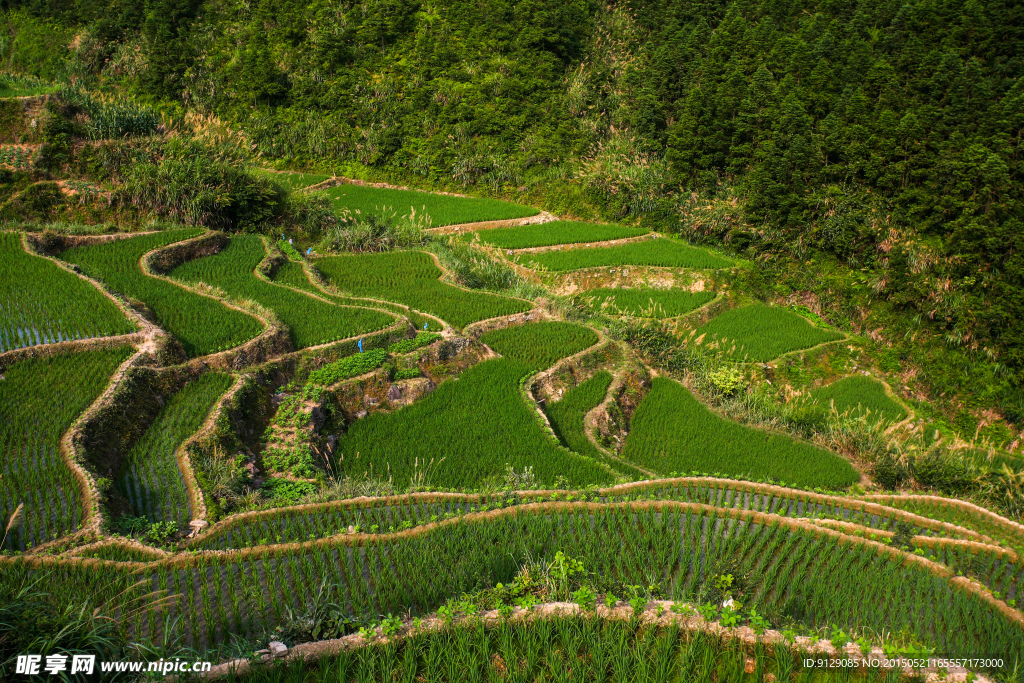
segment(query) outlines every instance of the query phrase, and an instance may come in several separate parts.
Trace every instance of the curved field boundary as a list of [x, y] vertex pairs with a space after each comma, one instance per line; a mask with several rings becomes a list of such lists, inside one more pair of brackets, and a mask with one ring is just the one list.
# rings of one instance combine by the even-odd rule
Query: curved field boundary
[[266, 255], [257, 266], [253, 273], [256, 278], [270, 285], [287, 289], [302, 295], [311, 297], [322, 302], [342, 308], [367, 309], [380, 312], [397, 319], [401, 317], [393, 311], [382, 308], [370, 306], [359, 306], [332, 301], [318, 294], [305, 290], [299, 289], [283, 283], [275, 282], [268, 278], [266, 274], [273, 267], [273, 263], [279, 256], [273, 252], [266, 237], [260, 237]]
[[[224, 587], [212, 582], [233, 564], [253, 575], [285, 566], [285, 586], [294, 593], [283, 600], [300, 608], [311, 578], [304, 563], [338, 562], [330, 557], [356, 558], [362, 570], [346, 571], [345, 585], [357, 592], [361, 606], [376, 613], [412, 599], [396, 589], [389, 564], [374, 570], [374, 558], [394, 557], [407, 572], [416, 570], [416, 557], [408, 554], [412, 548], [430, 548], [422, 543], [442, 543], [449, 528], [456, 538], [484, 538], [506, 525], [523, 523], [530, 529], [521, 539], [531, 546], [554, 541], [572, 553], [576, 542], [584, 542], [571, 529], [586, 529], [585, 519], [599, 514], [603, 519], [601, 535], [629, 545], [634, 523], [652, 523], [675, 539], [675, 525], [659, 527], [657, 514], [687, 517], [686, 530], [680, 527], [679, 543], [691, 550], [685, 564], [694, 571], [687, 583], [707, 569], [705, 554], [724, 551], [749, 563], [768, 564], [770, 579], [755, 589], [755, 599], [781, 600], [774, 590], [791, 544], [826, 543], [832, 552], [827, 556], [803, 553], [799, 573], [807, 573], [807, 562], [825, 562], [832, 574], [844, 571], [830, 557], [837, 555], [857, 560], [855, 585], [880, 568], [910, 583], [932, 580], [941, 602], [953, 599], [956, 606], [951, 618], [968, 617], [975, 623], [987, 625], [982, 637], [1018, 644], [1024, 624], [1024, 616], [977, 581], [954, 576], [946, 566], [875, 541], [849, 536], [839, 531], [772, 514], [748, 510], [722, 509], [697, 503], [652, 501], [616, 503], [548, 502], [482, 512], [384, 535], [351, 534], [311, 541], [229, 551], [190, 553], [148, 563], [127, 574], [120, 562], [32, 557], [2, 557], [0, 563], [24, 570], [36, 568], [59, 568], [75, 582], [78, 570], [89, 570], [88, 577], [119, 577], [185, 575], [185, 600], [203, 611], [192, 615], [187, 605], [177, 610], [189, 615], [188, 629], [199, 642], [214, 635], [216, 613], [206, 597], [209, 589], [222, 605]], [[662, 571], [671, 570], [670, 584], [681, 580], [674, 549], [668, 551]], [[833, 601], [831, 609], [843, 613], [829, 618], [832, 622], [858, 618]], [[504, 552], [498, 546], [477, 556], [476, 562], [489, 562]], [[601, 552], [600, 566], [613, 570], [615, 550]], [[892, 592], [887, 583], [874, 581], [872, 591]], [[437, 604], [437, 598], [423, 592], [420, 605]], [[816, 588], [817, 601], [827, 599], [823, 583]], [[446, 589], [449, 595], [468, 579], [468, 575]], [[875, 618], [894, 619], [893, 608], [886, 608], [889, 614]], [[934, 635], [944, 638], [953, 632], [945, 630]], [[630, 513], [648, 515], [642, 519], [633, 518]], [[496, 526], [489, 523], [510, 517]]]
[[943, 520], [957, 519], [962, 527], [969, 522], [975, 524], [989, 534], [998, 533], [1001, 541], [1007, 542], [1018, 551], [1024, 550], [1024, 525], [1001, 516], [987, 509], [970, 502], [933, 495], [910, 495], [871, 494], [858, 497], [870, 501], [876, 501], [887, 506], [902, 509], [900, 503], [908, 504], [912, 509], [921, 505], [944, 512]]
[[127, 334], [33, 345], [0, 353], [0, 365], [6, 364], [45, 353], [63, 353], [69, 350], [96, 348], [104, 348], [129, 344], [134, 345], [151, 343], [154, 336], [166, 333], [145, 319], [133, 309], [122, 299], [110, 291], [101, 283], [76, 270], [66, 263], [46, 253], [38, 243], [29, 238], [30, 233], [22, 232], [21, 237], [22, 247], [27, 253], [44, 259], [87, 283], [109, 300], [138, 328], [137, 332]]
[[[100, 559], [98, 558], [83, 558], [82, 553], [103, 548], [123, 548], [127, 550], [154, 556], [153, 560], [167, 558], [172, 554], [164, 550], [145, 545], [135, 539], [127, 538], [105, 538], [88, 544], [76, 547], [62, 554], [63, 558]], [[142, 565], [147, 563], [140, 561], [132, 561], [132, 563]]]
[[524, 302], [534, 306], [536, 302], [524, 298], [490, 292], [485, 290], [474, 290], [458, 283], [453, 273], [441, 263], [437, 255], [432, 252], [425, 250], [414, 250], [420, 251], [429, 255], [437, 268], [441, 271], [442, 275], [438, 278], [441, 282], [466, 292], [478, 294], [485, 294], [502, 298]]
[[558, 221], [558, 217], [546, 211], [542, 211], [536, 215], [518, 219], [510, 219], [464, 223], [425, 229], [425, 231], [434, 235], [460, 234], [468, 232], [477, 232], [487, 230], [530, 225]]
[[[614, 373], [604, 399], [596, 406], [584, 415], [584, 433], [595, 449], [606, 457], [626, 467], [632, 468], [642, 473], [653, 480], [658, 478], [658, 474], [635, 463], [630, 462], [603, 445], [597, 437], [600, 415], [607, 415], [609, 407], [615, 402], [618, 392], [622, 389], [629, 366], [624, 366], [618, 372]], [[617, 342], [626, 354], [629, 348], [622, 342]]]
[[[907, 523], [917, 527], [987, 545], [993, 540], [973, 531], [944, 522], [934, 520], [901, 510], [860, 500], [811, 492], [768, 484], [709, 477], [684, 477], [680, 478], [625, 483], [597, 490], [591, 494], [611, 501], [617, 496], [637, 495], [670, 497], [682, 488], [688, 495], [700, 495], [702, 500], [713, 496], [716, 508], [733, 509], [740, 504], [752, 504], [754, 499], [734, 495], [726, 502], [726, 493], [760, 495], [775, 498], [792, 501], [786, 507], [800, 513], [799, 502], [810, 505], [843, 509]], [[289, 516], [298, 513], [325, 513], [345, 509], [357, 510], [437, 503], [498, 504], [503, 499], [496, 495], [424, 492], [385, 497], [366, 497], [323, 503], [314, 503], [241, 513], [224, 518], [201, 535], [186, 542], [183, 547], [190, 548], [216, 538], [234, 528], [255, 520]], [[567, 490], [517, 491], [519, 498], [541, 500], [564, 496], [568, 497], [586, 494]], [[832, 514], [847, 516], [840, 511]]]
[[[677, 501], [649, 500], [619, 502], [553, 501], [533, 503], [467, 514], [457, 517], [425, 524], [411, 529], [381, 534], [343, 533], [321, 539], [227, 550], [200, 550], [171, 556], [142, 565], [147, 570], [170, 568], [185, 569], [194, 564], [205, 566], [205, 557], [218, 557], [236, 560], [253, 557], [262, 559], [280, 556], [307, 549], [328, 547], [334, 545], [357, 547], [380, 545], [430, 534], [440, 529], [461, 524], [475, 524], [510, 515], [585, 511], [592, 512], [613, 509], [627, 509], [687, 512], [809, 532], [816, 536], [834, 539], [846, 546], [860, 546], [874, 551], [876, 555], [887, 555], [900, 561], [904, 566], [917, 565], [935, 576], [948, 580], [959, 589], [975, 594], [1017, 626], [1024, 628], [1024, 614], [995, 597], [989, 589], [976, 581], [955, 575], [948, 567], [924, 557], [906, 552], [881, 542], [849, 534], [804, 520], [751, 510], [717, 507], [701, 503]], [[121, 565], [117, 561], [75, 557], [63, 558], [48, 556], [29, 555], [17, 557], [0, 556], [0, 565], [24, 562], [31, 567]]]
[[577, 249], [612, 247], [662, 237], [659, 233], [651, 232], [646, 234], [623, 238], [591, 242], [558, 244], [552, 245], [505, 250], [495, 245], [487, 245], [505, 253], [510, 252], [514, 255], [539, 253]]
[[[640, 614], [620, 601], [610, 607], [599, 603], [588, 611], [575, 602], [546, 602], [535, 605], [530, 610], [515, 606], [507, 617], [498, 610], [485, 611], [477, 615], [443, 619], [434, 613], [417, 621], [409, 619], [403, 621], [400, 631], [393, 636], [384, 636], [379, 626], [370, 638], [358, 633], [334, 639], [302, 643], [292, 647], [274, 662], [312, 662], [322, 658], [375, 645], [393, 643], [415, 636], [453, 630], [495, 626], [505, 623], [530, 623], [560, 617], [581, 617], [631, 622], [635, 620], [653, 627], [678, 626], [681, 631], [702, 632], [738, 642], [745, 646], [769, 644], [772, 648], [785, 647], [795, 655], [812, 655], [858, 662], [857, 667], [867, 667], [872, 659], [885, 662], [887, 658], [882, 648], [875, 646], [865, 655], [853, 642], [838, 648], [825, 639], [813, 639], [807, 635], [789, 638], [778, 630], [769, 629], [758, 635], [746, 627], [725, 627], [718, 621], [710, 621], [701, 616], [693, 605], [684, 601], [654, 600], [648, 602]], [[214, 680], [231, 675], [242, 676], [261, 669], [267, 662], [259, 663], [249, 659], [234, 659], [215, 665], [201, 677], [207, 680]], [[959, 683], [967, 680], [967, 670], [958, 668], [940, 671], [936, 668], [923, 668], [922, 673], [945, 673], [944, 681]], [[985, 676], [976, 676], [972, 679], [980, 683], [992, 683]], [[902, 672], [911, 676], [919, 672], [907, 667]], [[882, 665], [883, 672], [892, 669], [887, 665]]]
[[175, 280], [154, 270], [153, 263], [168, 251], [194, 246], [199, 247], [205, 242], [211, 242], [216, 249], [215, 254], [224, 248], [215, 232], [210, 231], [196, 237], [167, 245], [146, 253], [139, 259], [139, 266], [144, 275], [155, 278], [188, 291], [196, 295], [211, 299], [227, 307], [255, 318], [264, 325], [264, 331], [254, 338], [237, 347], [191, 360], [190, 364], [210, 366], [227, 370], [239, 370], [249, 365], [258, 364], [269, 359], [268, 350], [280, 349], [291, 350], [289, 331], [282, 325], [250, 307], [242, 307], [225, 296], [215, 296], [208, 291]]
[[[478, 524], [502, 517], [536, 513], [580, 512], [597, 512], [616, 509], [690, 512], [703, 515], [749, 522], [768, 527], [774, 526], [833, 540], [844, 546], [868, 550], [876, 556], [887, 556], [905, 567], [913, 566], [949, 583], [951, 589], [974, 595], [1014, 627], [1024, 629], [1024, 614], [994, 596], [990, 590], [978, 582], [962, 577], [957, 577], [945, 566], [921, 556], [908, 553], [883, 543], [845, 534], [836, 530], [769, 513], [731, 508], [719, 508], [699, 503], [675, 501], [644, 501], [615, 503], [569, 502], [559, 501], [525, 505], [468, 514], [458, 518], [429, 523], [412, 529], [384, 534], [341, 534], [324, 539], [227, 551], [203, 551], [176, 556], [145, 565], [147, 570], [170, 569], [186, 569], [193, 565], [203, 566], [207, 556], [219, 556], [228, 560], [263, 559], [288, 555], [296, 551], [337, 546], [366, 547], [429, 535], [440, 530], [460, 524]], [[41, 557], [36, 562], [46, 562]]]
[[[325, 280], [322, 275], [305, 259], [292, 263], [299, 263], [309, 282], [314, 289], [320, 290], [319, 295], [345, 300], [344, 303], [332, 300], [328, 302], [337, 305], [347, 305], [380, 310], [393, 315], [404, 315], [412, 322], [412, 315], [428, 318], [439, 324], [443, 331], [452, 328], [449, 324], [437, 316], [413, 309], [407, 305], [395, 303], [369, 297], [356, 297], [343, 295], [332, 283]], [[286, 258], [271, 241], [266, 241], [268, 252]], [[274, 284], [307, 294], [318, 295], [306, 290], [302, 290], [282, 282], [274, 281]], [[363, 305], [359, 302], [367, 302], [372, 305]], [[383, 305], [392, 308], [379, 308]], [[400, 309], [401, 313], [391, 309]]]
[[[599, 339], [596, 343], [589, 347], [569, 356], [559, 360], [555, 365], [523, 378], [520, 384], [520, 395], [530, 408], [551, 443], [560, 449], [573, 453], [580, 457], [588, 458], [588, 456], [572, 451], [564, 446], [558, 438], [553, 429], [546, 413], [534, 397], [533, 388], [539, 381], [550, 376], [562, 368], [592, 353], [597, 353], [603, 348], [613, 343], [606, 338], [600, 331], [593, 329]], [[623, 476], [621, 472], [617, 471], [605, 462], [599, 462], [601, 466], [616, 478]]]
[[141, 364], [149, 357], [156, 357], [167, 338], [167, 333], [141, 316], [123, 301], [109, 291], [99, 283], [72, 269], [70, 265], [32, 248], [27, 232], [22, 235], [23, 247], [87, 281], [115, 304], [140, 330], [137, 334], [136, 351], [118, 367], [104, 391], [74, 423], [62, 437], [59, 449], [67, 465], [81, 486], [83, 514], [81, 524], [77, 531], [54, 540], [34, 547], [31, 552], [37, 553], [73, 539], [99, 534], [101, 521], [100, 498], [99, 491], [93, 478], [81, 463], [85, 459], [80, 455], [82, 426], [110, 402], [116, 389], [130, 368]]
[[190, 449], [213, 431], [218, 420], [226, 407], [230, 405], [231, 400], [244, 383], [244, 377], [236, 376], [232, 386], [223, 394], [209, 413], [200, 428], [180, 445], [176, 452], [176, 458], [188, 493], [193, 521], [206, 521], [207, 511], [204, 494], [196, 479], [190, 455]]
[[82, 492], [83, 517], [79, 530], [55, 540], [35, 546], [30, 552], [37, 554], [48, 550], [52, 547], [64, 544], [71, 540], [99, 535], [102, 519], [102, 512], [100, 508], [100, 494], [95, 481], [82, 464], [84, 458], [81, 453], [82, 445], [82, 431], [85, 424], [112, 401], [115, 392], [130, 368], [140, 365], [149, 354], [149, 350], [143, 345], [118, 367], [104, 391], [72, 425], [70, 429], [61, 437], [60, 451], [81, 486]]
[[[998, 545], [976, 541], [954, 538], [919, 535], [910, 537], [910, 543], [916, 547], [924, 547], [937, 548], [947, 547], [962, 548], [972, 552], [979, 553], [983, 552], [995, 554], [1002, 560], [1014, 563], [1018, 562], [1018, 554], [1013, 550]], [[895, 535], [894, 531], [883, 529], [879, 529], [847, 521], [823, 518], [799, 518], [805, 521], [839, 530], [854, 536], [872, 535], [891, 540]]]

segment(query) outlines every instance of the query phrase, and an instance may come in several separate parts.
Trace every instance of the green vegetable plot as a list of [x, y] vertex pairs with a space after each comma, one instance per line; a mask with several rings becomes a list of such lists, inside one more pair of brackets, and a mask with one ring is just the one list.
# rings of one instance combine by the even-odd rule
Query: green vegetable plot
[[311, 373], [309, 377], [309, 382], [323, 386], [332, 385], [340, 381], [366, 373], [381, 366], [387, 356], [387, 352], [383, 349], [372, 349], [362, 353], [358, 353], [339, 360]]
[[132, 354], [130, 346], [112, 350], [88, 351], [22, 361], [3, 369], [4, 378], [0, 383], [0, 517], [4, 525], [20, 503], [24, 504], [24, 523], [10, 534], [6, 548], [25, 549], [54, 539], [77, 530], [83, 519], [80, 486], [59, 451], [61, 437], [77, 418], [103, 391], [117, 367]]
[[575, 296], [580, 299], [592, 301], [594, 306], [608, 314], [655, 318], [670, 318], [684, 314], [696, 309], [715, 298], [715, 292], [691, 292], [681, 289], [645, 289], [603, 288], [585, 291]]
[[41, 257], [23, 251], [20, 233], [0, 232], [0, 352], [41, 344], [132, 333], [136, 328], [118, 307], [88, 282]]
[[474, 366], [457, 377], [443, 383], [425, 398], [392, 413], [377, 413], [352, 423], [338, 444], [336, 469], [344, 475], [357, 476], [368, 474], [393, 481], [397, 488], [405, 487], [419, 472], [432, 488], [479, 487], [485, 480], [502, 476], [509, 465], [519, 472], [528, 467], [532, 468], [538, 482], [550, 484], [563, 475], [574, 486], [611, 482], [611, 475], [595, 462], [557, 448], [538, 423], [538, 419], [519, 392], [520, 380], [536, 368], [509, 359], [492, 359]]
[[396, 302], [438, 317], [459, 328], [480, 320], [527, 311], [533, 306], [528, 302], [488, 293], [469, 291], [438, 281], [442, 273], [429, 254], [417, 250], [369, 254], [351, 254], [319, 258], [316, 262], [316, 267], [340, 289], [355, 296], [377, 298]]
[[249, 235], [237, 235], [231, 239], [228, 247], [218, 254], [185, 263], [171, 272], [172, 277], [187, 282], [203, 282], [221, 289], [231, 296], [240, 299], [250, 299], [272, 310], [290, 330], [293, 342], [300, 349], [382, 329], [393, 323], [395, 319], [382, 312], [352, 307], [341, 307], [259, 279], [253, 272], [266, 254], [260, 237]]
[[861, 376], [851, 376], [810, 392], [809, 400], [815, 403], [819, 410], [830, 411], [832, 406], [840, 414], [847, 414], [852, 417], [867, 415], [867, 419], [873, 422], [880, 420], [897, 422], [907, 417], [905, 408], [888, 395], [883, 384], [872, 378]]
[[593, 267], [646, 266], [705, 269], [730, 267], [734, 264], [729, 260], [675, 239], [660, 238], [607, 247], [578, 248], [556, 251], [520, 255], [517, 260], [526, 267], [541, 266], [552, 271], [568, 271]]
[[629, 460], [662, 474], [695, 472], [762, 479], [768, 478], [801, 486], [842, 489], [856, 482], [859, 476], [850, 463], [833, 453], [787, 436], [745, 426], [718, 416], [702, 404], [680, 384], [667, 378], [656, 377], [647, 396], [642, 400], [634, 415], [622, 455]]
[[645, 229], [627, 227], [618, 225], [569, 221], [555, 221], [545, 223], [497, 229], [483, 230], [477, 233], [481, 241], [505, 249], [512, 249], [595, 242], [639, 236], [648, 233]]
[[792, 351], [809, 348], [827, 342], [842, 339], [844, 334], [815, 327], [803, 317], [785, 308], [755, 303], [750, 305], [728, 310], [709, 321], [697, 330], [695, 336], [703, 346], [715, 348], [723, 357], [736, 361], [765, 362]]
[[139, 264], [143, 255], [156, 249], [202, 234], [202, 229], [182, 229], [150, 234], [67, 250], [59, 255], [62, 260], [79, 265], [85, 273], [103, 282], [112, 290], [145, 303], [153, 312], [159, 325], [178, 339], [189, 357], [198, 357], [236, 347], [258, 335], [263, 328], [259, 320], [238, 310], [232, 309], [213, 299], [195, 294], [174, 284], [144, 274]]
[[365, 214], [389, 215], [395, 213], [400, 216], [406, 216], [412, 211], [430, 217], [432, 227], [474, 222], [520, 218], [538, 214], [540, 210], [495, 199], [459, 197], [409, 190], [396, 190], [349, 184], [342, 184], [325, 191], [335, 207]]
[[176, 458], [177, 448], [190, 436], [199, 429], [217, 400], [232, 385], [233, 379], [229, 374], [206, 373], [177, 392], [164, 404], [155, 420], [129, 454], [115, 483], [117, 490], [129, 501], [134, 515], [147, 517], [150, 522], [174, 522], [181, 526], [187, 523], [192, 517], [187, 488]]
[[287, 172], [275, 172], [263, 169], [251, 169], [255, 174], [266, 178], [290, 191], [298, 190], [318, 184], [330, 178], [330, 175], [311, 173]]

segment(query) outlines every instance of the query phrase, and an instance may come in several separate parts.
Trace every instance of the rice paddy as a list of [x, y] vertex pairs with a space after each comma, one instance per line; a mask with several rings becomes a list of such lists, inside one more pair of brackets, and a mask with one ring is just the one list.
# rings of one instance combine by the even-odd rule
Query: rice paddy
[[714, 299], [716, 295], [712, 292], [692, 292], [682, 289], [652, 289], [602, 288], [584, 291], [576, 295], [577, 299], [588, 302], [595, 308], [607, 314], [647, 318], [672, 318], [691, 312]]
[[296, 348], [303, 348], [379, 330], [395, 322], [395, 318], [379, 311], [353, 307], [342, 307], [259, 279], [253, 272], [266, 255], [262, 241], [257, 236], [239, 235], [232, 238], [228, 247], [220, 253], [184, 263], [171, 272], [172, 277], [186, 283], [201, 282], [220, 289], [239, 300], [252, 300], [274, 312], [289, 329]]
[[824, 343], [844, 339], [843, 333], [813, 326], [807, 319], [785, 308], [756, 303], [727, 310], [709, 321], [695, 331], [695, 343], [702, 344], [704, 348], [714, 349], [719, 355], [730, 360], [742, 362], [767, 362], [789, 352], [810, 348]]
[[110, 350], [91, 350], [25, 360], [12, 364], [0, 372], [0, 416], [0, 518], [6, 523], [19, 504], [24, 504], [23, 520], [7, 541], [10, 547], [22, 550], [53, 540], [77, 530], [84, 517], [81, 485], [66, 463], [61, 451], [60, 441], [63, 434], [86, 408], [102, 393], [117, 367], [130, 356], [131, 348], [123, 347]]
[[442, 273], [428, 253], [417, 251], [398, 251], [378, 254], [358, 254], [324, 257], [315, 260], [316, 267], [340, 290], [354, 296], [376, 298], [406, 305], [413, 309], [438, 317], [459, 328], [477, 321], [530, 310], [533, 306], [528, 302], [494, 294], [466, 290], [440, 281]]
[[325, 191], [326, 196], [330, 198], [332, 206], [339, 210], [346, 209], [354, 213], [405, 216], [414, 211], [417, 215], [429, 217], [432, 228], [474, 222], [521, 218], [539, 214], [538, 209], [495, 199], [462, 197], [417, 191], [379, 188], [366, 185], [342, 184]]
[[828, 411], [854, 418], [864, 418], [871, 422], [882, 420], [888, 422], [897, 422], [907, 417], [906, 409], [886, 392], [884, 385], [877, 380], [862, 376], [851, 376], [812, 391], [807, 399], [817, 405], [818, 409]]
[[849, 462], [836, 454], [788, 436], [745, 426], [719, 416], [703, 405], [681, 385], [668, 378], [656, 377], [652, 382], [650, 391], [640, 404], [632, 418], [631, 429], [622, 453], [627, 460], [664, 475], [700, 473], [762, 480], [768, 478], [800, 486], [842, 489], [857, 481], [858, 475]]
[[146, 518], [151, 522], [170, 522], [183, 527], [193, 516], [184, 476], [180, 470], [176, 455], [181, 444], [200, 427], [218, 398], [230, 387], [233, 381], [232, 375], [217, 373], [206, 373], [171, 396], [163, 406], [155, 420], [129, 454], [115, 483], [117, 490], [129, 503], [133, 515]]
[[100, 281], [117, 293], [143, 302], [152, 312], [158, 324], [169, 332], [178, 340], [189, 357], [203, 356], [235, 347], [258, 335], [264, 328], [257, 318], [226, 306], [217, 300], [194, 293], [173, 283], [147, 275], [141, 270], [140, 259], [149, 252], [199, 235], [203, 231], [195, 229], [165, 231], [65, 250], [60, 255], [60, 259], [80, 266], [84, 273]]
[[484, 230], [476, 234], [480, 241], [504, 249], [516, 249], [564, 244], [575, 244], [606, 241], [640, 236], [646, 234], [647, 230], [611, 224], [589, 223], [574, 221], [555, 221], [516, 227]]
[[517, 261], [527, 267], [540, 267], [552, 271], [568, 271], [599, 267], [613, 267], [648, 266], [668, 268], [712, 269], [732, 267], [734, 262], [703, 249], [691, 246], [679, 240], [668, 238], [658, 238], [613, 246], [586, 248], [575, 248], [563, 250], [519, 255]]
[[0, 352], [43, 344], [133, 333], [137, 328], [117, 306], [91, 284], [42, 257], [26, 252], [22, 246], [20, 233], [0, 232]]

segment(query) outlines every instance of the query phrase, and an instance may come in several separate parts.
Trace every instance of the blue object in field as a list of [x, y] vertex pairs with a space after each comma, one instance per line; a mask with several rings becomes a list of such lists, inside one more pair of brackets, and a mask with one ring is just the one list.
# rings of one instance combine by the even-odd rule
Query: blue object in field
[[364, 352], [363, 351], [363, 341], [364, 340], [360, 339], [357, 344], [360, 353]]
[[282, 241], [285, 240], [285, 235], [282, 233], [281, 239]]
[[422, 329], [427, 330], [428, 325], [429, 324], [425, 322]]
[[311, 255], [312, 249], [310, 246], [307, 250], [307, 256], [310, 255]]

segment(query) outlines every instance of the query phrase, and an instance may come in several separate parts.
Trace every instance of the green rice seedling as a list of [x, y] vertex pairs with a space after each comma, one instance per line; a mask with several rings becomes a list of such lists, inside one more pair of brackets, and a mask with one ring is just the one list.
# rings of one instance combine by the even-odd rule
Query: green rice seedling
[[802, 486], [816, 486], [837, 489], [844, 488], [858, 481], [858, 474], [848, 461], [833, 453], [787, 436], [741, 425], [714, 414], [678, 383], [659, 376], [653, 380], [650, 392], [641, 402], [632, 419], [630, 432], [623, 450], [623, 457], [644, 467], [660, 472], [700, 472], [784, 480]]
[[907, 417], [906, 409], [886, 393], [884, 385], [877, 380], [862, 376], [851, 376], [812, 391], [807, 399], [815, 405], [819, 411], [830, 411], [834, 408], [837, 413], [855, 418], [863, 416], [871, 422], [882, 420], [889, 422], [899, 422]]
[[0, 232], [0, 352], [41, 344], [132, 333], [137, 329], [118, 307], [88, 282], [42, 257], [27, 253], [22, 246], [20, 233]]
[[589, 290], [576, 295], [577, 299], [588, 302], [596, 308], [610, 315], [624, 315], [636, 317], [659, 318], [670, 318], [682, 315], [696, 309], [715, 298], [715, 292], [691, 292], [681, 289], [641, 289], [607, 288]]
[[80, 484], [66, 464], [60, 452], [60, 438], [74, 421], [102, 392], [116, 368], [132, 354], [129, 346], [110, 350], [80, 352], [20, 361], [3, 370], [0, 385], [0, 488], [0, 519], [6, 520], [20, 504], [24, 504], [22, 525], [7, 540], [6, 546], [22, 550], [55, 539], [78, 529], [83, 519]]
[[352, 307], [341, 307], [259, 279], [253, 272], [266, 255], [261, 238], [250, 235], [238, 235], [231, 238], [229, 246], [220, 253], [185, 263], [173, 270], [171, 276], [186, 283], [202, 282], [221, 289], [237, 299], [251, 300], [273, 311], [290, 330], [296, 348], [304, 348], [382, 329], [393, 323], [395, 319], [382, 312]]
[[400, 190], [350, 184], [342, 184], [324, 191], [333, 206], [340, 210], [347, 209], [354, 213], [371, 214], [390, 214], [394, 212], [403, 216], [414, 211], [429, 218], [434, 227], [474, 222], [520, 218], [539, 214], [538, 209], [493, 199], [461, 197], [409, 190]]
[[216, 300], [196, 294], [169, 282], [146, 275], [138, 263], [147, 252], [202, 234], [200, 228], [167, 231], [65, 250], [59, 255], [62, 260], [79, 265], [86, 274], [99, 280], [117, 293], [142, 301], [153, 313], [158, 324], [178, 340], [189, 357], [203, 356], [237, 346], [258, 335], [263, 328], [259, 320], [245, 313], [225, 306]]
[[479, 364], [464, 372], [455, 380], [445, 382], [423, 399], [392, 413], [378, 413], [352, 423], [338, 442], [335, 471], [347, 476], [372, 476], [391, 480], [399, 489], [407, 486], [417, 474], [417, 467], [427, 468], [426, 479], [432, 487], [474, 488], [501, 477], [509, 466], [516, 471], [531, 467], [539, 483], [551, 484], [560, 476], [577, 486], [609, 482], [611, 477], [606, 470], [592, 460], [558, 449], [547, 436], [519, 392], [521, 380], [537, 367], [507, 359], [493, 359]]
[[489, 332], [481, 336], [480, 340], [505, 357], [538, 370], [550, 367], [559, 360], [591, 347], [599, 341], [597, 334], [589, 328], [577, 324], [561, 322], [542, 322], [508, 327]]
[[347, 254], [316, 259], [316, 267], [339, 289], [354, 296], [376, 298], [399, 303], [438, 317], [459, 328], [480, 320], [527, 311], [533, 306], [528, 302], [488, 293], [465, 290], [440, 281], [442, 273], [428, 253], [416, 251], [399, 251], [395, 252], [368, 254]]
[[844, 335], [838, 332], [814, 327], [802, 316], [781, 307], [755, 303], [750, 305], [728, 310], [712, 319], [696, 330], [696, 338], [705, 347], [715, 348], [724, 358], [742, 362], [766, 362], [792, 351], [814, 347], [820, 344], [841, 339]]
[[706, 269], [731, 267], [735, 263], [723, 257], [673, 238], [659, 238], [614, 246], [572, 249], [531, 254], [522, 254], [516, 259], [523, 265], [529, 267], [539, 266], [552, 271], [568, 271], [598, 267], [649, 266], [672, 268], [687, 268]]
[[476, 234], [482, 242], [504, 249], [513, 249], [594, 242], [634, 237], [646, 234], [648, 230], [617, 225], [571, 221], [555, 221], [551, 222], [506, 228], [483, 230]]
[[181, 527], [193, 517], [186, 485], [177, 460], [177, 451], [180, 445], [200, 427], [217, 400], [233, 383], [232, 375], [217, 373], [207, 373], [190, 383], [170, 397], [162, 407], [154, 421], [129, 453], [115, 481], [115, 486], [129, 503], [133, 515], [146, 518], [151, 522], [172, 522]]

